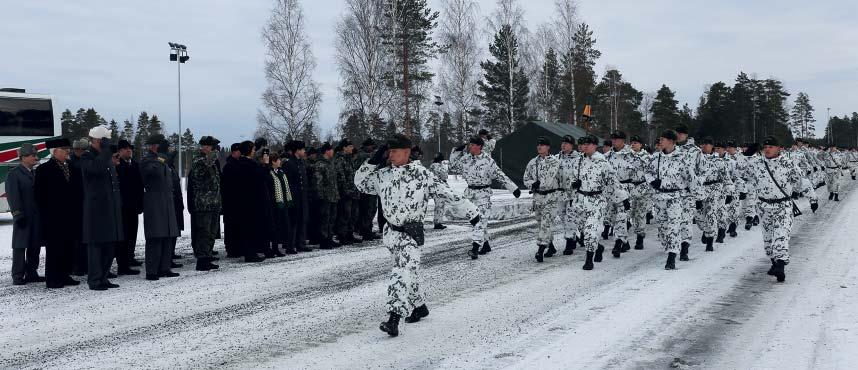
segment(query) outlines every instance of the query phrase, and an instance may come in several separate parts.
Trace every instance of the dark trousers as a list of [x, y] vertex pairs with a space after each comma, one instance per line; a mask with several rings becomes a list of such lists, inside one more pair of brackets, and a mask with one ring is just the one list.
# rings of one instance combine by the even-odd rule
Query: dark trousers
[[360, 197], [359, 216], [357, 217], [359, 226], [358, 231], [363, 237], [372, 233], [373, 219], [377, 210], [379, 201], [377, 195], [361, 194]]
[[234, 223], [232, 219], [233, 216], [231, 215], [224, 214], [223, 218], [224, 224], [223, 236], [224, 242], [224, 247], [226, 252], [228, 256], [237, 256], [241, 255], [240, 250], [235, 239], [236, 232]]
[[320, 201], [318, 205], [319, 219], [319, 235], [320, 241], [332, 241], [334, 223], [337, 215], [337, 202]]
[[48, 285], [61, 285], [69, 278], [72, 271], [75, 241], [51, 241], [46, 243], [45, 266], [45, 277]]
[[86, 245], [80, 241], [75, 241], [73, 247], [73, 271], [75, 275], [83, 275], [87, 274], [88, 268], [88, 254]]
[[175, 238], [163, 237], [165, 238], [147, 238], [145, 245], [145, 269], [147, 275], [160, 275], [158, 274], [169, 272], [172, 260], [172, 257], [175, 245]]
[[352, 238], [353, 231], [353, 217], [352, 210], [354, 202], [352, 198], [343, 196], [340, 199], [337, 204], [335, 231], [336, 235], [338, 235], [341, 240], [344, 240]]
[[117, 264], [119, 270], [125, 270], [130, 268], [130, 261], [134, 260], [138, 228], [138, 214], [132, 211], [123, 210], [122, 214], [123, 222], [123, 235], [125, 236], [126, 240], [116, 244], [116, 251], [115, 255]]
[[307, 225], [307, 231], [308, 237], [312, 244], [318, 244], [320, 240], [321, 227], [322, 223], [320, 218], [321, 214], [320, 208], [324, 202], [317, 199], [309, 199], [309, 219]]
[[90, 287], [96, 287], [100, 285], [109, 283], [107, 278], [114, 255], [116, 243], [91, 243], [87, 245], [88, 259], [88, 275], [87, 282]]
[[307, 221], [304, 215], [304, 210], [299, 202], [295, 202], [293, 206], [288, 210], [291, 227], [290, 226], [288, 239], [293, 247], [297, 248], [306, 247], [306, 237]]
[[39, 262], [40, 251], [41, 247], [37, 246], [36, 247], [22, 248], [13, 248], [12, 263], [12, 276], [13, 280], [22, 280], [26, 277], [32, 277], [36, 276]]
[[377, 220], [380, 232], [383, 232], [384, 225], [386, 224], [386, 219], [383, 214], [382, 206], [380, 200], [377, 196], [376, 198], [378, 199], [377, 204]]
[[212, 252], [215, 240], [219, 222], [219, 215], [215, 212], [195, 212], [191, 214], [192, 238], [192, 246], [195, 258], [208, 258], [212, 257]]

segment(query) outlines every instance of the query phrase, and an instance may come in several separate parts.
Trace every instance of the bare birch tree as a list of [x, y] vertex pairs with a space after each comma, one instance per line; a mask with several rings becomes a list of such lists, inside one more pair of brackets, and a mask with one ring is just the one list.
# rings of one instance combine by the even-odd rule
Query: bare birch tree
[[[577, 5], [574, 0], [555, 0], [555, 12], [553, 22], [553, 27], [556, 35], [555, 40], [558, 44], [559, 55], [565, 55], [571, 53], [575, 45], [575, 35], [578, 24], [578, 12]], [[572, 63], [572, 58], [564, 58], [566, 61], [565, 69], [570, 72], [568, 74], [571, 97], [575, 96], [574, 69]], [[572, 124], [577, 126], [577, 107], [574, 98], [571, 100], [572, 108]]]
[[479, 10], [477, 4], [471, 0], [444, 0], [442, 4], [442, 15], [439, 27], [439, 43], [447, 48], [446, 53], [441, 54], [440, 61], [439, 85], [440, 95], [454, 120], [458, 140], [466, 140], [475, 128], [468, 126], [467, 113], [479, 104], [477, 82], [481, 77], [481, 70], [479, 64], [482, 52], [478, 34], [477, 17]]

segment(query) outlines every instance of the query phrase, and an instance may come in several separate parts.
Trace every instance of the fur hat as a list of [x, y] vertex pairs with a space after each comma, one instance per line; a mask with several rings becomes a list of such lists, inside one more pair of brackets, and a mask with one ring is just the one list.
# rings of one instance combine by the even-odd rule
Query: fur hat
[[99, 139], [105, 138], [110, 139], [111, 137], [111, 133], [109, 129], [103, 126], [97, 126], [90, 129], [89, 134], [88, 132], [89, 137]]
[[389, 149], [410, 149], [413, 145], [411, 140], [407, 137], [401, 134], [395, 134], [387, 139], [386, 142]]
[[67, 148], [71, 146], [71, 144], [69, 140], [65, 138], [60, 138], [58, 139], [48, 140], [45, 142], [46, 146], [46, 149], [63, 148]]

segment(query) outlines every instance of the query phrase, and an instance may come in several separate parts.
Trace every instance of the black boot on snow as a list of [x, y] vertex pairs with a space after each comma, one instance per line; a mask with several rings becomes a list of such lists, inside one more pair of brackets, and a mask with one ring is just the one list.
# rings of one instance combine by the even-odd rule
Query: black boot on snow
[[585, 263], [583, 266], [583, 270], [593, 270], [594, 266], [593, 262], [594, 258], [594, 252], [587, 251], [586, 254], [586, 258]]
[[776, 260], [773, 269], [773, 275], [776, 277], [778, 282], [784, 282], [785, 280], [785, 267], [786, 263], [784, 261], [780, 260]]
[[710, 237], [712, 236], [706, 238], [706, 247], [705, 251], [710, 252], [714, 251], [713, 245], [714, 239], [714, 237]]
[[630, 244], [628, 242], [624, 242], [623, 244], [622, 251], [623, 253], [627, 252], [632, 249], [631, 248]]
[[718, 230], [717, 237], [715, 241], [717, 243], [724, 243], [724, 239], [726, 235], [726, 230], [722, 228], [719, 228]]
[[680, 261], [689, 261], [688, 253], [690, 246], [690, 244], [686, 242], [682, 242], [681, 246], [680, 257]]
[[730, 223], [730, 224], [727, 230], [727, 234], [729, 234], [729, 236], [733, 238], [737, 237], [737, 231], [736, 233], [737, 225], [736, 223]]
[[775, 264], [775, 259], [773, 258], [771, 258], [771, 262], [772, 264], [770, 268], [767, 272], [767, 275], [774, 276]]
[[414, 323], [419, 321], [429, 315], [429, 311], [427, 306], [424, 304], [415, 308], [409, 316], [403, 320], [407, 323]]
[[536, 261], [540, 263], [544, 261], [543, 257], [545, 252], [546, 246], [542, 245], [538, 245], [538, 250], [535, 256], [536, 260]]
[[480, 244], [476, 243], [478, 242], [474, 242], [473, 241], [471, 250], [468, 251], [468, 255], [472, 258], [470, 259], [477, 259], [478, 257], [478, 252], [480, 248]]
[[603, 253], [605, 249], [601, 244], [597, 246], [593, 260], [595, 262], [602, 262]]
[[832, 192], [829, 193], [829, 198], [827, 199], [832, 200], [834, 199], [834, 193]]
[[558, 252], [553, 244], [553, 242], [550, 242], [548, 246], [547, 250], [544, 254], [544, 257], [552, 257]]
[[646, 224], [650, 224], [651, 220], [654, 218], [653, 214], [651, 212], [647, 212], [646, 217]]
[[637, 235], [636, 242], [634, 248], [636, 250], [643, 250], [644, 248], [644, 243], [643, 245], [644, 237], [643, 235]]
[[577, 241], [574, 237], [570, 239], [566, 239], [566, 244], [565, 248], [563, 252], [563, 255], [572, 255], [574, 250], [576, 247]]
[[676, 269], [675, 265], [676, 253], [670, 252], [668, 255], [667, 262], [666, 260], [665, 270], [674, 270]]
[[391, 312], [390, 315], [389, 320], [380, 324], [380, 330], [385, 332], [389, 334], [390, 336], [395, 337], [399, 335], [398, 327], [401, 316], [395, 313]]
[[488, 241], [484, 241], [484, 242], [481, 249], [480, 249], [478, 253], [481, 255], [487, 254], [487, 253], [491, 252], [491, 248]]
[[839, 193], [834, 193], [834, 201], [840, 202], [839, 201]]
[[745, 227], [744, 225], [745, 230], [750, 230], [752, 226], [753, 222], [753, 217], [749, 216], [746, 216], [746, 222]]
[[611, 252], [615, 259], [616, 258], [620, 258], [622, 252], [623, 244], [622, 240], [618, 239], [617, 239], [613, 248]]
[[434, 224], [434, 229], [437, 230], [442, 230], [448, 228], [444, 225], [439, 223], [440, 224]]
[[601, 236], [603, 240], [607, 240], [609, 235], [610, 227], [610, 225], [604, 225], [604, 229], [602, 233], [601, 232]]
[[[753, 224], [754, 226], [758, 226], [759, 224], [759, 216], [757, 215], [756, 214], [753, 218]], [[836, 194], [835, 197], [836, 199]]]

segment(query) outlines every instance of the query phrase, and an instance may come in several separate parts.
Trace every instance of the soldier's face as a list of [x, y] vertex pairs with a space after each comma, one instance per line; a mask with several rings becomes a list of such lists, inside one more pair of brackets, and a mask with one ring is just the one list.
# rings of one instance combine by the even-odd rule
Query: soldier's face
[[344, 153], [350, 155], [352, 154], [354, 150], [354, 146], [353, 145], [349, 145], [345, 147], [344, 146], [343, 151]]
[[482, 150], [482, 146], [474, 144], [470, 144], [469, 147], [469, 152], [473, 155], [477, 155], [481, 154]]
[[569, 153], [574, 149], [573, 145], [567, 142], [563, 142], [561, 145], [561, 149], [563, 152], [568, 154]]
[[719, 148], [715, 148], [716, 153], [720, 156], [723, 156], [725, 153], [725, 149], [723, 148], [717, 147]]
[[404, 165], [408, 163], [410, 159], [411, 151], [409, 147], [404, 149], [390, 149], [388, 153], [389, 160], [392, 166], [400, 166]]
[[780, 149], [782, 149], [778, 146], [771, 145], [767, 145], [763, 147], [763, 151], [764, 155], [768, 158], [772, 158], [777, 157], [780, 153]]
[[302, 159], [306, 158], [306, 153], [305, 149], [299, 149], [295, 151], [295, 157]]
[[616, 139], [611, 139], [612, 145], [615, 150], [619, 150], [623, 148], [625, 145], [625, 141], [624, 139], [614, 138]]
[[208, 145], [202, 145], [200, 148], [202, 152], [206, 154], [207, 155], [212, 152], [212, 146]]
[[638, 150], [639, 152], [642, 148], [642, 144], [639, 142], [635, 142], [633, 141], [631, 145], [632, 149], [637, 152]]
[[682, 133], [677, 133], [677, 141], [680, 142], [685, 142], [687, 139], [688, 138], [688, 134]]
[[124, 159], [128, 160], [127, 159], [131, 158], [132, 150], [129, 148], [122, 148], [124, 149], [120, 149], [119, 152], [120, 158]]
[[585, 144], [580, 144], [579, 147], [579, 151], [587, 155], [591, 155], [595, 152], [597, 147], [595, 144], [587, 143]]
[[736, 148], [734, 147], [729, 147], [728, 149], [727, 147], [727, 152], [732, 155], [736, 153]]
[[550, 150], [550, 146], [546, 145], [537, 145], [537, 152], [538, 154], [543, 156], [548, 155], [548, 154]]
[[231, 152], [231, 156], [233, 159], [237, 159], [241, 156], [240, 151], [236, 150]]
[[711, 144], [704, 144], [700, 146], [702, 147], [701, 148], [704, 153], [708, 154], [712, 153], [713, 147], [713, 145]]

